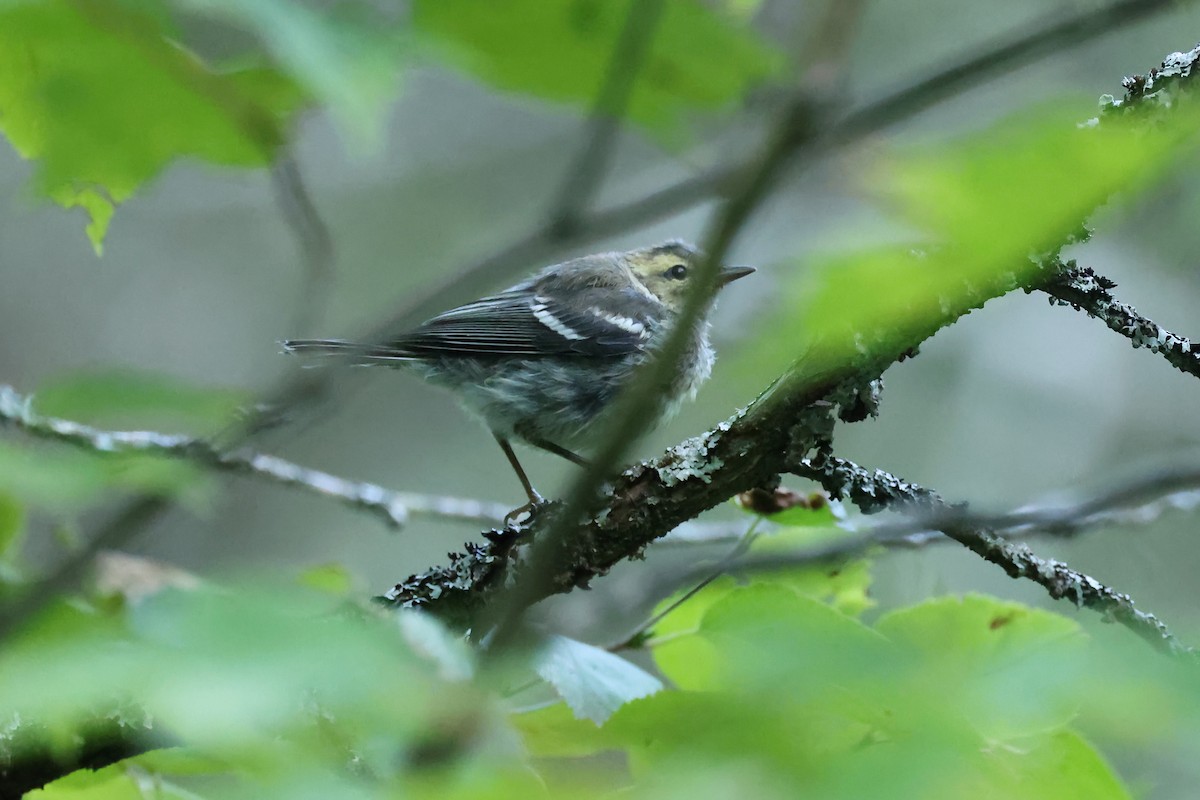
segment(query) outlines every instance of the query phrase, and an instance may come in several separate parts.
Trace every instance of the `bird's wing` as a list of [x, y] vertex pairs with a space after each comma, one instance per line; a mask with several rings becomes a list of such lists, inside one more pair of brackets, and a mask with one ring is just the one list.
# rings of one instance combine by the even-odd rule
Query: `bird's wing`
[[662, 307], [654, 301], [634, 291], [602, 287], [584, 288], [558, 295], [549, 291], [539, 292], [534, 288], [512, 290], [458, 307], [435, 317], [391, 343], [399, 355], [424, 357], [489, 356], [569, 356], [605, 357], [625, 355], [642, 349], [650, 339], [662, 315]]

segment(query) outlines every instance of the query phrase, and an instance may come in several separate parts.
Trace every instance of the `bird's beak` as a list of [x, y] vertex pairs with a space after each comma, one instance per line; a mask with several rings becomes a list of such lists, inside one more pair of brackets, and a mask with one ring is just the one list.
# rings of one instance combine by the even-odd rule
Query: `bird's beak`
[[718, 274], [718, 282], [720, 286], [724, 286], [732, 282], [755, 272], [754, 268], [746, 266], [727, 266], [721, 268]]

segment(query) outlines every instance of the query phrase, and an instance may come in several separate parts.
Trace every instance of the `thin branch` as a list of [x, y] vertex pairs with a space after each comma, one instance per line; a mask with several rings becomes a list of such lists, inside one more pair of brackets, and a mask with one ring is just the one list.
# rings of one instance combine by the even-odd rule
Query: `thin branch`
[[909, 118], [915, 113], [962, 93], [965, 89], [1057, 52], [1063, 47], [1074, 47], [1147, 17], [1177, 7], [1175, 0], [1123, 0], [1079, 14], [1064, 16], [1056, 23], [1044, 19], [1033, 22], [1022, 32], [1006, 34], [1004, 39], [989, 46], [975, 48], [961, 61], [848, 114], [839, 126], [848, 132], [873, 133]]
[[612, 159], [621, 120], [625, 114], [635, 85], [665, 9], [665, 0], [629, 0], [629, 9], [610, 58], [603, 81], [592, 109], [584, 139], [575, 157], [567, 169], [565, 178], [548, 215], [554, 227], [568, 230], [579, 223], [580, 217], [588, 210]]
[[1108, 328], [1129, 339], [1134, 348], [1146, 348], [1162, 357], [1178, 370], [1200, 378], [1200, 350], [1187, 338], [1174, 334], [1138, 312], [1130, 305], [1117, 301], [1111, 293], [1116, 283], [1086, 267], [1079, 267], [1073, 262], [1059, 265], [1051, 278], [1038, 288], [1050, 296], [1051, 304], [1071, 307], [1103, 322]]
[[313, 201], [294, 155], [289, 149], [282, 147], [271, 169], [271, 178], [277, 202], [296, 240], [299, 254], [304, 265], [304, 286], [294, 326], [297, 336], [313, 334], [324, 316], [333, 283], [334, 248], [331, 235]]
[[335, 500], [348, 507], [372, 513], [393, 529], [403, 528], [412, 513], [485, 524], [496, 524], [503, 519], [507, 509], [498, 504], [469, 499], [392, 491], [371, 483], [348, 480], [325, 472], [301, 466], [274, 456], [244, 450], [231, 452], [222, 451], [206, 440], [183, 435], [144, 431], [106, 431], [71, 421], [38, 415], [33, 409], [31, 400], [7, 386], [0, 385], [0, 427], [8, 425], [40, 438], [61, 442], [99, 454], [142, 454], [178, 459], [212, 470], [252, 475]]
[[[943, 533], [988, 561], [999, 566], [1012, 578], [1030, 580], [1043, 587], [1053, 599], [1069, 599], [1078, 606], [1092, 609], [1121, 624], [1158, 649], [1173, 656], [1197, 657], [1196, 651], [1181, 644], [1165, 625], [1152, 614], [1138, 610], [1130, 596], [1116, 591], [1087, 575], [1074, 570], [1061, 561], [1037, 557], [1026, 545], [1006, 541], [989, 528], [966, 523], [947, 522], [938, 524]], [[798, 461], [793, 468], [794, 473], [818, 482], [835, 497], [845, 496], [868, 513], [884, 508], [919, 509], [935, 512], [946, 510], [951, 516], [963, 510], [945, 503], [936, 493], [879, 470], [870, 471], [848, 460], [826, 456]], [[901, 528], [893, 532], [883, 527], [862, 538], [867, 544], [878, 535], [885, 538], [904, 533]]]
[[735, 563], [747, 553], [755, 538], [762, 517], [753, 520], [731, 550], [716, 564], [703, 570], [706, 574], [697, 576], [697, 580], [686, 592], [660, 611], [653, 614], [622, 640], [606, 648], [611, 652], [615, 652], [640, 646], [652, 629], [673, 612], [693, 598], [700, 592], [727, 572], [730, 566]]

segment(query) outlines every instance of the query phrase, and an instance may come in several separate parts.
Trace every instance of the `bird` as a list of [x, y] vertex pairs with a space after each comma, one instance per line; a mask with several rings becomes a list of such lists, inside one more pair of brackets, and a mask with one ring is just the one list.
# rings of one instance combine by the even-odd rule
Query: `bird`
[[[281, 342], [285, 352], [356, 365], [378, 365], [407, 368], [432, 384], [452, 390], [467, 409], [482, 419], [503, 451], [530, 502], [507, 515], [506, 524], [546, 502], [533, 487], [511, 444], [517, 440], [586, 467], [587, 461], [578, 451], [589, 452], [613, 402], [639, 365], [650, 359], [666, 340], [704, 256], [700, 250], [679, 239], [638, 249], [589, 255], [548, 266], [506, 290], [445, 311], [392, 340], [381, 343], [360, 343], [330, 339], [298, 339]], [[655, 424], [674, 414], [685, 400], [691, 400], [711, 373], [716, 354], [708, 341], [713, 300], [692, 326], [679, 366], [652, 412]], [[755, 271], [749, 266], [726, 266], [718, 270], [719, 289]]]

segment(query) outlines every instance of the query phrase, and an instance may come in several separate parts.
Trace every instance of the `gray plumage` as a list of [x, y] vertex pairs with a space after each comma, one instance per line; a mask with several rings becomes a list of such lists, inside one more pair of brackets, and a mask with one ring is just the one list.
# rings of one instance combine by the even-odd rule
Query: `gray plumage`
[[[681, 306], [689, 269], [699, 260], [698, 252], [679, 241], [641, 250], [587, 256], [551, 266], [507, 290], [444, 312], [386, 344], [363, 345], [332, 340], [294, 340], [283, 343], [288, 352], [314, 354], [352, 363], [406, 367], [431, 383], [453, 389], [465, 406], [483, 419], [505, 448], [533, 502], [535, 495], [506, 443], [514, 437], [579, 461], [564, 450], [589, 449], [611, 403], [638, 367], [662, 345]], [[684, 399], [690, 399], [710, 374], [715, 357], [708, 340], [709, 324], [703, 315], [692, 331], [680, 368], [654, 412], [656, 419], [674, 412]], [[750, 272], [749, 268], [731, 268], [722, 272], [723, 284]]]

